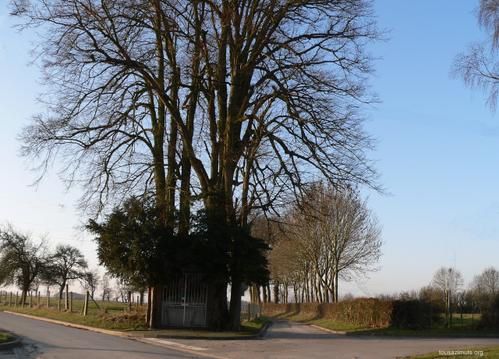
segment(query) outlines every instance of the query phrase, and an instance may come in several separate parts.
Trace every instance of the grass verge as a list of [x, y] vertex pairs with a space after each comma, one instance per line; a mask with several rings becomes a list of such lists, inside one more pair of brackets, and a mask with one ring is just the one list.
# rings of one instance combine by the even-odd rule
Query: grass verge
[[437, 359], [435, 358], [444, 359], [446, 358], [451, 359], [460, 359], [467, 358], [465, 359], [480, 358], [499, 358], [499, 346], [495, 346], [491, 347], [477, 347], [465, 348], [457, 350], [449, 350], [431, 353], [409, 357], [407, 358], [414, 359]]
[[478, 319], [465, 316], [461, 319], [456, 317], [452, 328], [445, 328], [440, 322], [436, 327], [429, 329], [403, 329], [391, 327], [377, 328], [371, 328], [350, 323], [332, 320], [333, 319], [319, 318], [301, 313], [288, 313], [275, 316], [275, 318], [285, 319], [308, 324], [313, 324], [334, 331], [344, 332], [348, 335], [390, 336], [401, 337], [499, 337], [499, 330], [481, 330], [477, 328]]
[[[229, 331], [217, 332], [201, 329], [172, 329], [150, 330], [146, 327], [144, 319], [145, 315], [145, 308], [137, 308], [130, 312], [125, 312], [126, 306], [119, 303], [100, 303], [99, 308], [90, 308], [87, 317], [82, 316], [79, 311], [73, 310], [73, 312], [65, 311], [60, 311], [56, 308], [36, 307], [31, 308], [27, 307], [0, 306], [0, 311], [4, 310], [76, 324], [109, 330], [124, 331], [133, 336], [146, 337], [190, 337], [211, 339], [230, 337], [245, 337], [257, 335], [269, 319], [264, 317], [249, 321], [242, 322], [240, 331]], [[79, 308], [78, 304], [74, 303], [72, 308]]]
[[141, 308], [127, 312], [123, 309], [127, 306], [119, 306], [112, 302], [109, 307], [101, 306], [98, 308], [90, 308], [86, 317], [82, 316], [78, 306], [74, 307], [73, 312], [65, 311], [60, 311], [56, 308], [36, 307], [31, 308], [27, 307], [0, 306], [0, 310], [4, 310], [46, 318], [77, 324], [111, 330], [127, 330], [136, 329], [134, 330], [146, 329], [144, 318], [144, 313]]
[[10, 341], [12, 337], [7, 333], [3, 332], [0, 331], [0, 344]]
[[213, 331], [202, 329], [178, 329], [176, 328], [156, 330], [127, 331], [127, 333], [133, 336], [143, 337], [186, 338], [209, 339], [228, 339], [226, 338], [235, 339], [249, 337], [253, 337], [259, 334], [263, 327], [271, 320], [266, 317], [262, 317], [249, 321], [243, 321], [241, 324], [241, 331]]

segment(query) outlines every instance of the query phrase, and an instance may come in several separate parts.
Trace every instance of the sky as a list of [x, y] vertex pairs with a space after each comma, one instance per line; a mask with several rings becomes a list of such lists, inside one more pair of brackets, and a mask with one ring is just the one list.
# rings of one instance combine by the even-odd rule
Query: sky
[[[376, 150], [370, 154], [380, 174], [380, 182], [386, 190], [384, 194], [368, 192], [370, 206], [382, 225], [383, 252], [378, 271], [340, 287], [340, 292], [361, 295], [391, 294], [417, 289], [429, 283], [435, 271], [442, 266], [454, 266], [463, 273], [466, 284], [487, 266], [499, 266], [499, 116], [487, 107], [483, 93], [465, 87], [462, 81], [451, 76], [450, 72], [455, 56], [466, 49], [469, 44], [484, 37], [477, 24], [475, 12], [478, 1], [432, 0], [411, 1], [397, 0], [374, 1], [379, 27], [384, 30], [386, 39], [371, 46], [376, 71], [370, 83], [382, 102], [366, 108], [366, 130], [376, 141]], [[6, 0], [0, 3], [0, 162], [2, 166], [0, 177], [0, 224], [10, 223], [18, 229], [29, 233], [35, 238], [45, 238], [52, 248], [59, 243], [68, 243], [81, 249], [92, 267], [97, 265], [95, 246], [89, 235], [81, 231], [81, 225], [87, 220], [77, 211], [78, 189], [67, 189], [59, 179], [55, 168], [36, 186], [32, 185], [38, 174], [30, 170], [31, 165], [19, 156], [19, 134], [32, 115], [44, 111], [37, 99], [43, 88], [39, 68], [30, 64], [34, 38], [31, 33], [18, 33], [8, 15]]]

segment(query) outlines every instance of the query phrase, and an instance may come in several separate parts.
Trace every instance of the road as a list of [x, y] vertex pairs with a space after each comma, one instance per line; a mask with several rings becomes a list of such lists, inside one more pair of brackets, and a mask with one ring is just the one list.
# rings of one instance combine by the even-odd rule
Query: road
[[0, 358], [38, 358], [45, 359], [68, 358], [101, 359], [173, 358], [199, 358], [199, 356], [175, 350], [152, 345], [114, 336], [96, 333], [84, 330], [75, 329], [0, 312], [0, 327], [21, 336], [25, 345], [21, 350], [17, 350], [17, 355], [13, 351], [0, 353]]
[[499, 338], [478, 339], [452, 338], [437, 339], [419, 338], [355, 337], [331, 334], [303, 324], [278, 321], [270, 328], [265, 339], [254, 341], [206, 341], [199, 340], [177, 341], [199, 347], [203, 347], [207, 349], [206, 353], [215, 353], [220, 356], [235, 359], [258, 359], [262, 358], [277, 359], [307, 358], [313, 359], [318, 358], [351, 359], [355, 358], [380, 359], [404, 357], [408, 355], [421, 354], [440, 350], [461, 349], [472, 346], [499, 345]]
[[[24, 351], [18, 358], [82, 358], [86, 359], [101, 358], [111, 359], [120, 358], [188, 358], [203, 357], [240, 359], [323, 358], [347, 359], [360, 358], [379, 359], [403, 357], [409, 355], [441, 350], [462, 349], [473, 346], [499, 345], [499, 338], [477, 339], [451, 339], [364, 337], [352, 337], [332, 334], [301, 324], [282, 321], [276, 322], [269, 330], [265, 338], [258, 340], [173, 340], [154, 339], [150, 341], [168, 348], [117, 337], [71, 328], [12, 315], [0, 312], [0, 326], [22, 336], [27, 344]], [[192, 354], [184, 352], [190, 349]], [[0, 351], [0, 358], [4, 358]], [[10, 358], [17, 358], [12, 354]]]

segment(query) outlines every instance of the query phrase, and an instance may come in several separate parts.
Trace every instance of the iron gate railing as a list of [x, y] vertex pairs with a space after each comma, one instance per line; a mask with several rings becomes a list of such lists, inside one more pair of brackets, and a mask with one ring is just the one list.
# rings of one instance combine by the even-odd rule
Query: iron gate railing
[[172, 327], [206, 327], [207, 305], [207, 292], [208, 288], [205, 282], [202, 274], [186, 274], [171, 281], [168, 285], [164, 287], [163, 293], [162, 318], [162, 325]]

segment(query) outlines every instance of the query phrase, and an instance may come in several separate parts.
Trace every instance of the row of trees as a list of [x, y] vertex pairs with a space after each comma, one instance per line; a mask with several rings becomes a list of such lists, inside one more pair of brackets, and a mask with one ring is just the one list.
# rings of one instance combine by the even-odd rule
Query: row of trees
[[402, 298], [419, 299], [431, 303], [437, 312], [441, 312], [445, 314], [445, 323], [448, 327], [452, 325], [452, 313], [481, 313], [484, 322], [489, 322], [488, 315], [499, 319], [499, 271], [493, 267], [489, 267], [483, 270], [480, 274], [475, 276], [466, 289], [464, 285], [464, 280], [461, 272], [454, 268], [450, 267], [442, 267], [436, 271], [430, 285], [422, 288], [418, 293], [406, 293], [402, 294]]
[[93, 296], [99, 283], [99, 276], [96, 270], [89, 270], [85, 258], [77, 248], [67, 245], [58, 245], [53, 252], [48, 251], [44, 242], [35, 243], [28, 235], [19, 232], [10, 226], [0, 229], [0, 285], [17, 285], [21, 290], [21, 303], [25, 303], [29, 291], [38, 291], [39, 285], [56, 286], [58, 290], [58, 295], [61, 300], [66, 285], [73, 281], [78, 280], [88, 289]]
[[349, 280], [354, 277], [376, 269], [375, 265], [381, 256], [381, 246], [380, 229], [376, 219], [356, 190], [350, 188], [342, 191], [324, 183], [316, 183], [306, 190], [303, 202], [290, 208], [278, 224], [273, 225], [274, 234], [269, 257], [272, 282], [274, 286], [274, 301], [279, 302], [338, 302], [340, 280]]
[[[362, 129], [361, 105], [374, 100], [365, 86], [372, 67], [366, 45], [378, 37], [370, 0], [318, 1], [314, 0], [250, 1], [92, 0], [11, 0], [12, 14], [19, 19], [23, 28], [36, 28], [41, 36], [37, 49], [44, 73], [48, 92], [42, 97], [48, 110], [35, 117], [23, 134], [23, 155], [34, 158], [37, 167], [44, 169], [55, 159], [61, 162], [69, 183], [82, 183], [86, 194], [82, 201], [94, 216], [120, 204], [110, 215], [90, 224], [100, 243], [108, 243], [110, 231], [106, 231], [127, 208], [122, 202], [136, 196], [143, 205], [145, 212], [154, 212], [154, 240], [143, 236], [142, 243], [126, 253], [137, 253], [143, 262], [162, 264], [177, 258], [173, 273], [161, 265], [142, 268], [137, 273], [132, 256], [123, 260], [131, 265], [124, 272], [113, 272], [116, 276], [143, 277], [152, 294], [148, 316], [151, 327], [159, 326], [161, 287], [173, 274], [190, 269], [205, 273], [209, 282], [208, 323], [211, 328], [239, 328], [242, 283], [257, 283], [267, 271], [265, 248], [258, 239], [250, 235], [250, 224], [259, 215], [280, 212], [284, 202], [300, 198], [306, 184], [319, 177], [341, 188], [358, 183], [376, 188], [376, 175], [366, 155], [372, 142]], [[100, 259], [109, 269], [123, 266], [108, 262], [106, 256]], [[231, 286], [230, 309], [227, 300], [227, 290]], [[197, 263], [186, 260], [196, 253]], [[122, 243], [123, 236], [119, 234], [115, 241]]]

